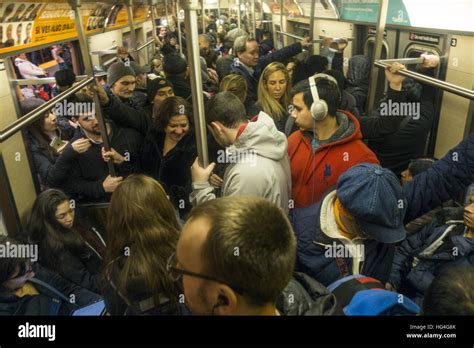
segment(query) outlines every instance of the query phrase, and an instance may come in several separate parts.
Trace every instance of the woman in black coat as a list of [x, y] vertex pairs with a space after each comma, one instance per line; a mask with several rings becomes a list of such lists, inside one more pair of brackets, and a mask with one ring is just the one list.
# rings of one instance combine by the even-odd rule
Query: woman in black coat
[[39, 263], [48, 268], [58, 273], [64, 278], [95, 293], [100, 293], [101, 289], [103, 259], [105, 252], [105, 242], [99, 231], [84, 219], [79, 224], [75, 219], [74, 201], [70, 200], [61, 190], [49, 189], [39, 194], [33, 205], [32, 211], [27, 223], [26, 231], [28, 242], [39, 245]]
[[[50, 187], [51, 178], [58, 174], [59, 168], [55, 167], [56, 160], [74, 134], [75, 130], [65, 118], [57, 118], [55, 114], [49, 111], [28, 127], [27, 138], [28, 148], [33, 159], [35, 170], [39, 177], [41, 185], [44, 189]], [[34, 98], [24, 100], [22, 107], [23, 114], [27, 114], [45, 103], [42, 99]], [[86, 139], [78, 139], [71, 144], [74, 151], [81, 153], [86, 151], [90, 146], [90, 142]]]

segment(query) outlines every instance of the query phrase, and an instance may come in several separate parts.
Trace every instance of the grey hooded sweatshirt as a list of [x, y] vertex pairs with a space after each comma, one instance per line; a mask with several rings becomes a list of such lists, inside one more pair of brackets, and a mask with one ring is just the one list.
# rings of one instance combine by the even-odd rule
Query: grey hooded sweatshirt
[[[228, 164], [223, 179], [222, 196], [256, 196], [266, 198], [281, 207], [287, 214], [289, 210], [289, 200], [291, 196], [291, 176], [286, 135], [278, 131], [272, 118], [261, 111], [255, 121], [250, 121], [242, 133], [237, 139], [234, 144], [228, 147], [218, 155], [217, 162]], [[216, 197], [214, 189], [208, 181], [204, 183], [193, 183], [193, 191], [190, 196], [190, 200], [193, 206]]]

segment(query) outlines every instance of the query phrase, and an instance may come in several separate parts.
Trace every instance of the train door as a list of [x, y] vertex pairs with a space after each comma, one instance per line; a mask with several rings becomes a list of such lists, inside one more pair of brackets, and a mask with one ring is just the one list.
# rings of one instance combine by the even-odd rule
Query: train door
[[[356, 54], [363, 54], [371, 60], [373, 59], [375, 49], [376, 33], [376, 28], [369, 26], [363, 26], [358, 29], [359, 31], [358, 35], [361, 39], [359, 46], [357, 49]], [[384, 32], [384, 38], [382, 44], [381, 59], [389, 59], [396, 58], [397, 38], [397, 31], [392, 29], [386, 29]], [[386, 90], [385, 76], [383, 73], [379, 73], [378, 78], [376, 96], [375, 100], [376, 102], [382, 98]]]

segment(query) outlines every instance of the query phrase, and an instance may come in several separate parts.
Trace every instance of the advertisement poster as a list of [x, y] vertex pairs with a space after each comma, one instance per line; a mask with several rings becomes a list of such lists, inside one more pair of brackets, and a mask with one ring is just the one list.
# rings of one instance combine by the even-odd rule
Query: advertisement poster
[[[74, 12], [68, 3], [52, 1], [48, 3], [18, 2], [0, 3], [0, 54], [4, 54], [21, 49], [49, 43], [75, 39], [77, 35], [75, 24]], [[101, 32], [105, 29], [116, 29], [128, 25], [128, 17], [125, 5], [115, 5], [98, 2], [100, 3], [83, 3], [80, 10], [86, 35], [90, 35]], [[146, 21], [148, 17], [148, 5], [141, 5], [133, 6], [133, 23], [140, 23]]]

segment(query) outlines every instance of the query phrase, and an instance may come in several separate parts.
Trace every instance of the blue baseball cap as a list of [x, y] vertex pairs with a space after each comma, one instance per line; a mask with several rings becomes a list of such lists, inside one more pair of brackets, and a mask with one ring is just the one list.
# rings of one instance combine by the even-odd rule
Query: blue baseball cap
[[407, 206], [407, 201], [404, 196], [401, 186], [397, 178], [393, 172], [378, 165], [363, 163], [352, 167], [340, 176], [337, 185], [336, 193], [342, 204], [354, 217], [361, 228], [364, 232], [374, 239], [380, 242], [389, 244], [398, 242], [404, 239], [406, 235], [404, 224], [404, 218]]

